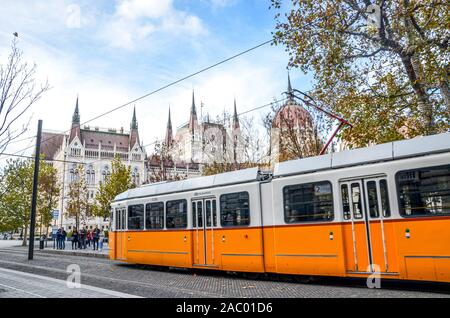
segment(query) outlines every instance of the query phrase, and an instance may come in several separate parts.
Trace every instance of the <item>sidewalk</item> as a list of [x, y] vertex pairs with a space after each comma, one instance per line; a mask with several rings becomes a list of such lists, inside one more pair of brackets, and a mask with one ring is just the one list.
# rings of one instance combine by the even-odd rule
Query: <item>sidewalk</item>
[[[83, 249], [71, 250], [71, 242], [66, 242], [66, 249], [62, 250], [54, 249], [53, 246], [53, 242], [49, 241], [47, 242], [47, 246], [42, 250], [39, 249], [39, 241], [35, 241], [35, 245], [34, 249], [35, 253], [57, 254], [62, 255], [84, 256], [89, 257], [105, 258], [109, 258], [109, 248], [108, 244], [104, 244], [102, 250], [93, 250], [92, 245], [85, 248], [87, 249]], [[21, 247], [21, 241], [4, 241], [7, 242], [17, 242], [15, 243], [8, 243], [10, 244], [4, 243], [5, 244], [0, 243], [0, 248], [5, 247], [15, 247], [24, 248], [28, 249], [28, 247]]]
[[0, 268], [0, 298], [88, 298], [138, 298], [138, 296], [83, 284], [81, 284], [82, 277], [80, 277], [80, 285], [76, 285], [68, 272], [67, 281], [49, 277], [8, 269]]

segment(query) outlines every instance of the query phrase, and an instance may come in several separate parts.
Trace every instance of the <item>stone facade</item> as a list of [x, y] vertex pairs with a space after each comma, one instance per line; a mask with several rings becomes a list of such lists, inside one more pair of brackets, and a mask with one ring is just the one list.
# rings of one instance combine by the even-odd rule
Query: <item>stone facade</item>
[[[54, 226], [62, 226], [67, 230], [71, 230], [75, 225], [75, 220], [67, 217], [66, 210], [70, 182], [74, 181], [77, 163], [84, 164], [89, 196], [89, 200], [93, 203], [99, 184], [107, 179], [111, 173], [111, 162], [117, 154], [124, 164], [131, 167], [133, 182], [138, 186], [145, 182], [146, 178], [145, 162], [146, 158], [145, 150], [140, 143], [135, 109], [129, 131], [125, 132], [123, 128], [119, 129], [103, 129], [96, 127], [85, 126], [81, 129], [78, 97], [72, 120], [72, 126], [69, 134], [48, 132], [44, 132], [42, 138], [43, 142], [41, 148], [45, 158], [57, 160], [52, 162], [58, 173], [62, 190], [58, 210], [60, 211], [58, 219], [53, 221]], [[100, 218], [91, 218], [81, 223], [80, 227], [85, 226], [89, 229], [97, 225], [101, 228], [108, 229], [108, 222]]]
[[287, 93], [288, 97], [286, 103], [278, 109], [272, 121], [270, 140], [270, 160], [272, 166], [278, 162], [303, 157], [307, 157], [317, 155], [317, 149], [319, 145], [317, 133], [313, 119], [310, 113], [301, 105], [295, 101], [294, 94], [291, 84], [290, 78], [288, 75], [288, 89]]
[[169, 118], [166, 131], [165, 144], [169, 150], [170, 156], [175, 162], [184, 165], [193, 163], [201, 166], [207, 164], [225, 162], [242, 162], [242, 146], [240, 125], [236, 107], [236, 100], [234, 103], [234, 113], [230, 121], [225, 118], [223, 122], [211, 121], [208, 116], [203, 119], [198, 119], [194, 93], [193, 91], [189, 122], [177, 129], [173, 137], [172, 125], [169, 110]]

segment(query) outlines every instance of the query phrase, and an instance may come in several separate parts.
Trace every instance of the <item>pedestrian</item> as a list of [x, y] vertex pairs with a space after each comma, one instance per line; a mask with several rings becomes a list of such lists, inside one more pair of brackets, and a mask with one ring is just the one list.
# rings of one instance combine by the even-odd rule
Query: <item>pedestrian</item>
[[61, 245], [61, 247], [64, 251], [65, 249], [65, 245], [67, 234], [68, 233], [64, 230], [64, 226], [62, 229]]
[[62, 233], [61, 228], [59, 228], [56, 234], [57, 248], [58, 250], [62, 248], [61, 247]]
[[100, 234], [99, 245], [99, 249], [102, 250], [103, 248], [104, 239], [104, 235], [102, 234]]
[[55, 249], [57, 248], [57, 230], [55, 231], [56, 230], [52, 230], [53, 247], [53, 249]]
[[92, 231], [88, 230], [87, 235], [87, 244], [90, 248], [91, 245], [92, 237]]
[[77, 249], [79, 238], [79, 234], [76, 228], [75, 227], [72, 233], [72, 250]]
[[96, 226], [94, 230], [93, 231], [93, 250], [98, 250], [98, 245], [99, 241], [100, 231], [97, 226]]
[[86, 249], [86, 230], [84, 226], [83, 228], [80, 232], [80, 249]]

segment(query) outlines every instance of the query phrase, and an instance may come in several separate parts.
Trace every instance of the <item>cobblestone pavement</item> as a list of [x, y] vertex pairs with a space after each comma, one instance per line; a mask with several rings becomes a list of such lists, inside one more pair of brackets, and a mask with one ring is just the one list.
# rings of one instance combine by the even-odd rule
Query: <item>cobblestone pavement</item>
[[[235, 275], [219, 272], [171, 270], [157, 270], [142, 266], [122, 264], [105, 259], [80, 256], [47, 254], [36, 251], [34, 261], [28, 261], [26, 250], [17, 247], [0, 249], [0, 267], [49, 277], [65, 281], [69, 274], [65, 271], [69, 265], [76, 264], [80, 266], [82, 284], [133, 295], [145, 297], [187, 298], [195, 297], [266, 298], [320, 297], [337, 298], [361, 298], [378, 297], [387, 298], [410, 297], [450, 297], [450, 290], [449, 285], [421, 284], [407, 284], [403, 282], [381, 282], [382, 289], [367, 289], [364, 280], [320, 279], [313, 283], [296, 283], [293, 278], [279, 277], [269, 280], [264, 278], [252, 279], [247, 279], [240, 275]], [[4, 278], [0, 277], [1, 284]], [[85, 296], [89, 297], [88, 291]]]
[[88, 296], [91, 298], [134, 298], [137, 296], [85, 285], [79, 285], [78, 288], [72, 280], [69, 284], [66, 281], [52, 278], [3, 268], [0, 268], [0, 298], [82, 298]]

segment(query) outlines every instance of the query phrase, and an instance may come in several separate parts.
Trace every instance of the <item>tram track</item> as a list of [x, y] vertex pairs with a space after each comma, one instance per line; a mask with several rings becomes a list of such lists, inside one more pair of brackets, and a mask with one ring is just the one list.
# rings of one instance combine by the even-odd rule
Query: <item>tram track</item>
[[[218, 271], [205, 271], [188, 269], [184, 270], [173, 270], [169, 268], [117, 263], [109, 260], [69, 255], [62, 257], [53, 254], [35, 253], [35, 260], [31, 262], [26, 261], [27, 250], [9, 249], [0, 249], [0, 267], [28, 272], [64, 280], [69, 276], [65, 269], [71, 264], [77, 264], [81, 267], [84, 283], [99, 287], [119, 291], [127, 290], [131, 293], [146, 297], [150, 294], [158, 294], [162, 297], [173, 294], [185, 297], [252, 297], [254, 293], [250, 293], [251, 289], [263, 290], [262, 297], [304, 297], [305, 292], [311, 293], [311, 297], [318, 297], [317, 290], [322, 290], [336, 298], [334, 292], [352, 290], [354, 295], [365, 294], [369, 297], [376, 295], [391, 294], [395, 295], [426, 294], [433, 297], [450, 297], [448, 284], [441, 284], [422, 282], [411, 282], [382, 280], [382, 290], [371, 291], [366, 287], [364, 279], [325, 277], [313, 277], [310, 282], [308, 277], [304, 277], [288, 275], [250, 275], [243, 273], [230, 273]], [[222, 284], [214, 289], [207, 284]], [[288, 290], [290, 294], [283, 294]]]
[[[18, 262], [2, 260], [0, 258], [0, 267], [8, 269], [19, 270], [28, 273], [32, 273], [63, 280], [67, 279], [69, 273], [66, 270], [57, 268], [50, 268], [42, 266], [29, 264]], [[87, 279], [87, 283], [96, 287], [103, 288], [105, 282], [107, 282], [109, 286], [111, 282], [115, 282], [117, 284], [115, 290], [117, 291], [121, 291], [120, 284], [132, 285], [135, 287], [139, 286], [147, 288], [164, 289], [164, 286], [140, 281], [120, 279], [112, 277], [101, 276], [82, 272], [81, 274], [83, 281]], [[224, 297], [224, 295], [208, 292], [186, 289], [173, 286], [168, 286], [167, 288], [172, 292], [175, 290], [181, 293], [192, 294], [191, 297], [212, 297], [217, 298]], [[66, 263], [69, 264], [74, 263], [67, 260]], [[226, 295], [226, 297], [233, 297], [230, 295]], [[5, 252], [0, 249], [0, 253]], [[19, 254], [25, 254], [24, 252]]]

